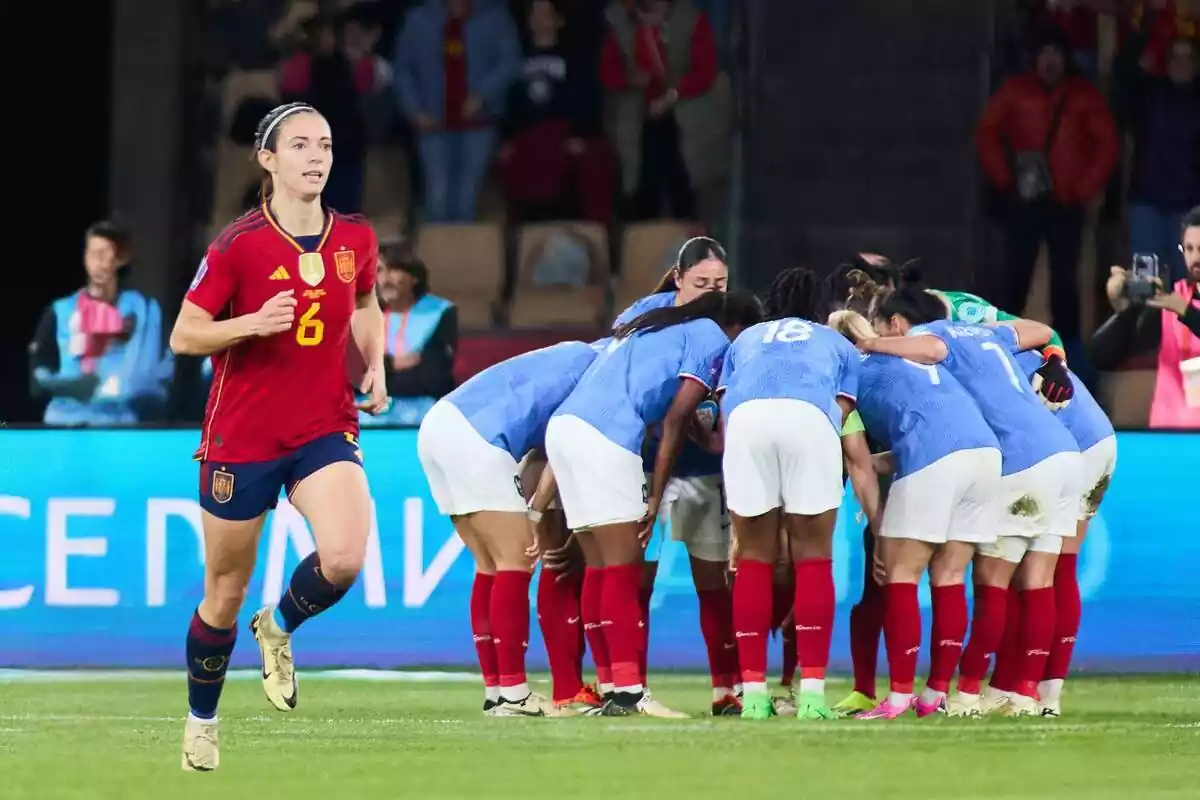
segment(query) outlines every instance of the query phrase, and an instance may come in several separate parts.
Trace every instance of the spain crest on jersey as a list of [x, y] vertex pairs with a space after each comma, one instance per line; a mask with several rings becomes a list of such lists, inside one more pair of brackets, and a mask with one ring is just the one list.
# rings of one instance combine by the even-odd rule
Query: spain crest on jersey
[[355, 277], [356, 265], [354, 251], [350, 250], [340, 250], [334, 253], [335, 268], [337, 276], [345, 283], [352, 283]]

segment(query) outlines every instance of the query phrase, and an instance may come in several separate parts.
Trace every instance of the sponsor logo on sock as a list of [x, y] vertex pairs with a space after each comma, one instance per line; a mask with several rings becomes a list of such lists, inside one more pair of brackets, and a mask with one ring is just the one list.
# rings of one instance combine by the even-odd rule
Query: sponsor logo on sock
[[954, 647], [961, 648], [964, 644], [960, 641], [950, 640], [941, 640], [937, 643], [939, 647]]
[[569, 617], [566, 622], [569, 625], [573, 625], [579, 623], [581, 617], [575, 616], [577, 617]]
[[819, 631], [823, 630], [823, 626], [810, 626], [796, 625], [794, 629], [798, 632], [813, 631]]
[[756, 637], [758, 636], [757, 632], [735, 631], [735, 638], [743, 638]]
[[1026, 656], [1049, 656], [1049, 650], [1034, 649], [1026, 650]]
[[472, 640], [476, 643], [483, 642], [492, 641], [492, 636], [484, 634], [486, 635], [474, 635]]

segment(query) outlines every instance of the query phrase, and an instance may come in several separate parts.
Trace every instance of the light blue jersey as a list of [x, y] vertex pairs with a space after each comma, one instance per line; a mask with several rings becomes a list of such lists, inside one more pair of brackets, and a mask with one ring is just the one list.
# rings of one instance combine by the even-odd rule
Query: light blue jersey
[[516, 356], [482, 371], [443, 398], [461, 411], [471, 425], [485, 440], [507, 451], [519, 462], [529, 450], [543, 447], [546, 426], [553, 412], [571, 392], [610, 338], [595, 343], [565, 342]]
[[[684, 442], [675, 463], [673, 476], [684, 478], [717, 475], [721, 474], [723, 456], [706, 452], [690, 439]], [[649, 295], [634, 302], [613, 321], [614, 328], [627, 323], [648, 311], [674, 305], [677, 298], [677, 292], [669, 291]], [[644, 455], [644, 470], [649, 473], [653, 471], [653, 464], [657, 453], [658, 437], [649, 437], [645, 444]]]
[[586, 422], [612, 441], [630, 452], [641, 455], [646, 426], [662, 422], [678, 390], [681, 378], [692, 378], [712, 390], [720, 372], [722, 359], [730, 343], [719, 325], [708, 319], [698, 319], [652, 332], [641, 332], [625, 338], [613, 340], [595, 361], [553, 416], [572, 415]]
[[1078, 447], [1073, 437], [1045, 406], [1030, 387], [1014, 357], [1020, 351], [1016, 331], [1008, 325], [980, 326], [940, 320], [912, 328], [910, 335], [927, 334], [936, 336], [946, 344], [949, 353], [942, 364], [960, 383], [975, 400], [983, 416], [999, 440], [1003, 457], [1002, 474], [1007, 475], [1022, 471], [1060, 452], [1078, 452]]
[[674, 291], [669, 291], [649, 295], [636, 301], [617, 316], [613, 323], [613, 329], [630, 322], [645, 312], [674, 305], [678, 294]]
[[1000, 443], [969, 393], [944, 367], [924, 365], [890, 355], [872, 354], [862, 359], [856, 407], [871, 437], [892, 451], [897, 467], [896, 480], [917, 471], [955, 452], [979, 448], [1000, 448]]
[[[1072, 371], [1070, 375], [1074, 388], [1074, 397], [1067, 406], [1054, 413], [1075, 439], [1081, 452], [1087, 450], [1100, 441], [1114, 435], [1115, 431], [1111, 422], [1103, 410], [1080, 379]], [[1017, 355], [1017, 361], [1027, 379], [1031, 379], [1035, 371], [1043, 365], [1043, 358], [1038, 352], [1028, 351]]]
[[839, 435], [842, 427], [841, 411], [836, 402], [839, 395], [855, 400], [859, 389], [860, 353], [843, 335], [823, 325], [796, 318], [785, 318], [755, 325], [742, 332], [731, 346], [725, 361], [719, 385], [724, 394], [722, 401], [723, 412], [727, 417], [742, 402], [759, 399], [793, 399], [808, 402], [824, 412]]

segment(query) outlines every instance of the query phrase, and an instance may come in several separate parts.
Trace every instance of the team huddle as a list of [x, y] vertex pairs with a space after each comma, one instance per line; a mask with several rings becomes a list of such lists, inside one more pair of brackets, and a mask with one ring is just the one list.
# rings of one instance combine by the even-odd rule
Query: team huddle
[[[1004, 314], [973, 295], [934, 291], [876, 258], [824, 280], [801, 268], [779, 274], [765, 301], [728, 289], [725, 256], [718, 242], [702, 237], [687, 241], [659, 289], [617, 317], [612, 336], [592, 343], [569, 342], [519, 356], [481, 372], [435, 405], [421, 426], [417, 449], [439, 511], [449, 516], [477, 562], [470, 620], [486, 688], [484, 712], [499, 716], [685, 716], [652, 699], [646, 660], [654, 566], [644, 556], [660, 515], [689, 552], [712, 681], [712, 714], [764, 719], [784, 713], [812, 719], [985, 714], [1057, 716], [1080, 618], [1074, 556], [1112, 475], [1116, 460], [1114, 428], [1084, 386], [1068, 371], [1058, 339], [1050, 327]], [[867, 517], [865, 594], [851, 618], [856, 690], [831, 707], [824, 691], [834, 613], [832, 537], [847, 478]], [[531, 571], [538, 556], [544, 561], [538, 588], [538, 614], [552, 674], [553, 698], [531, 692], [525, 676]], [[923, 692], [914, 689], [922, 634], [917, 585], [927, 572], [932, 590], [930, 669]], [[766, 674], [770, 632], [783, 627], [786, 695], [772, 696]], [[873, 672], [881, 630], [886, 648], [891, 690], [877, 702]], [[583, 641], [596, 667], [595, 686], [582, 681]], [[971, 564], [976, 604], [969, 619], [965, 582]]]
[[[470, 622], [486, 687], [484, 711], [497, 716], [594, 715], [684, 716], [651, 698], [646, 659], [655, 564], [646, 555], [660, 515], [688, 551], [710, 666], [713, 715], [890, 718], [907, 712], [1056, 714], [1080, 617], [1074, 557], [1114, 468], [1113, 426], [1074, 377], [1050, 328], [1006, 315], [971, 295], [928, 291], [875, 258], [825, 281], [800, 268], [779, 274], [766, 300], [729, 290], [725, 253], [711, 238], [687, 241], [659, 289], [620, 315], [608, 339], [560, 344], [500, 362], [435, 403], [420, 428], [417, 450], [436, 502], [475, 558]], [[358, 415], [386, 409], [384, 323], [374, 286], [379, 243], [366, 220], [325, 209], [320, 198], [332, 164], [332, 135], [327, 121], [313, 107], [296, 102], [274, 108], [258, 125], [256, 151], [263, 174], [262, 204], [229, 225], [211, 244], [182, 305], [169, 341], [177, 354], [213, 357], [214, 376], [198, 451], [205, 593], [186, 629], [188, 704], [180, 765], [189, 772], [219, 768], [219, 703], [264, 522], [283, 490], [312, 531], [316, 549], [297, 565], [282, 599], [255, 612], [249, 628], [261, 654], [263, 691], [273, 708], [288, 713], [300, 699], [291, 642], [297, 629], [344, 598], [362, 569], [372, 524], [371, 500], [357, 440]], [[830, 708], [824, 686], [834, 614], [832, 536], [846, 475], [868, 518], [865, 594], [850, 618], [856, 691]], [[538, 616], [552, 671], [553, 698], [531, 692], [525, 673], [532, 574], [539, 559]], [[932, 666], [923, 694], [913, 694], [922, 627], [916, 585], [927, 570], [933, 590]], [[771, 630], [783, 632], [785, 696], [771, 697], [765, 675]], [[876, 703], [874, 671], [881, 629], [887, 646], [892, 691]], [[969, 640], [964, 572], [974, 563], [975, 605]], [[595, 685], [583, 681], [584, 642], [597, 669]]]

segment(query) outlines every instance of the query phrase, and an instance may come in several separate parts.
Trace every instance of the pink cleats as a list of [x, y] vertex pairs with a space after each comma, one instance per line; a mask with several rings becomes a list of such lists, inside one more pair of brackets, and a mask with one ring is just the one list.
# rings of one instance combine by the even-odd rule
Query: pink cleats
[[894, 719], [904, 714], [914, 707], [915, 699], [909, 701], [909, 703], [900, 705], [893, 704], [890, 697], [882, 702], [873, 709], [857, 715], [856, 719]]

